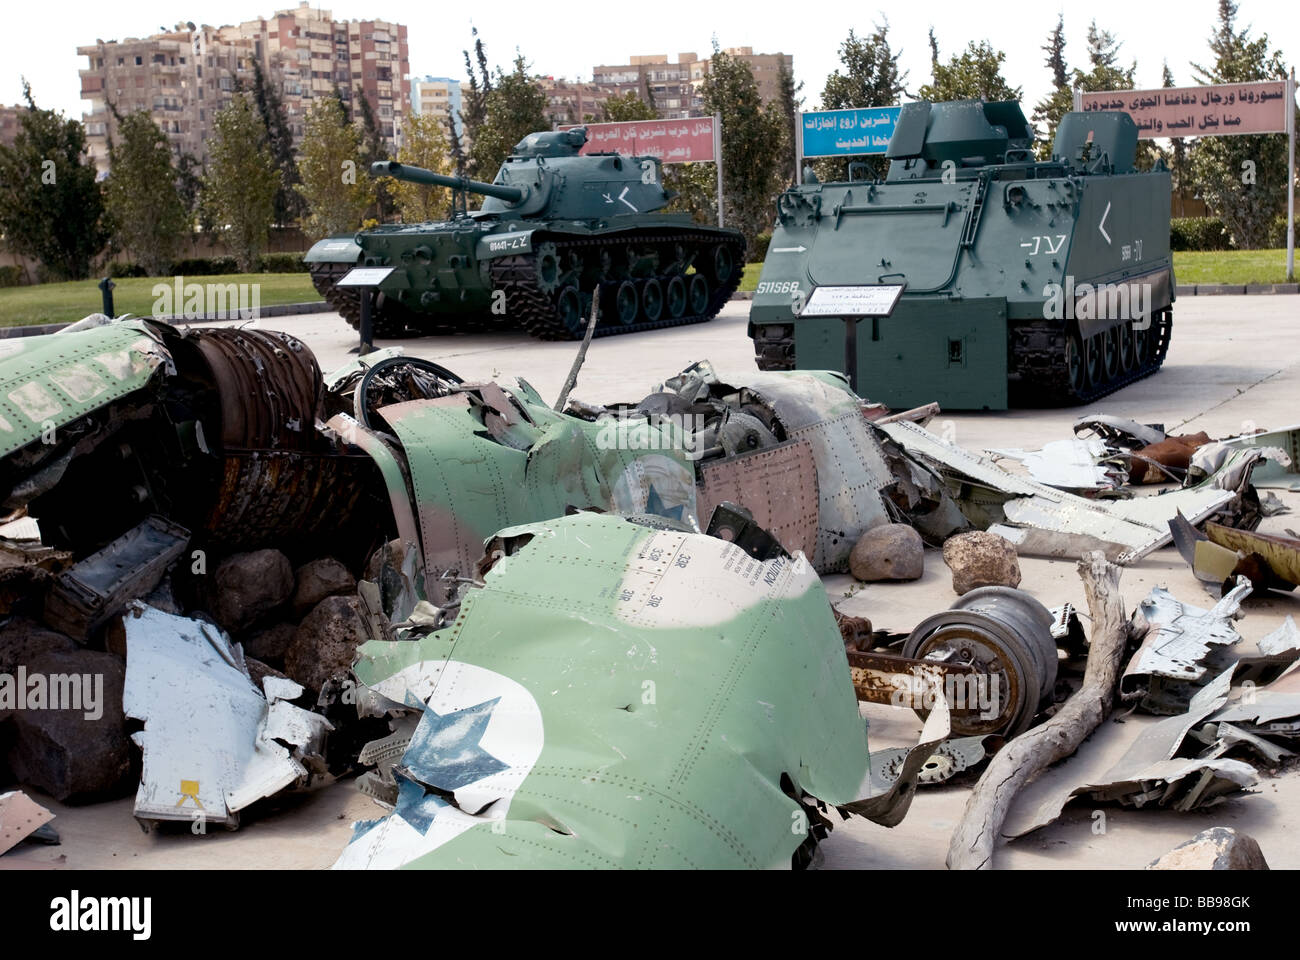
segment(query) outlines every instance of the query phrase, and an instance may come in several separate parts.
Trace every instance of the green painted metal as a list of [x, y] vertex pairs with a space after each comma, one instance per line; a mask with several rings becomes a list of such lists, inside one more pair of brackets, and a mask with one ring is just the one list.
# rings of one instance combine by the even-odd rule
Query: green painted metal
[[170, 362], [169, 355], [144, 320], [131, 320], [112, 323], [76, 332], [0, 340], [0, 456], [6, 456], [47, 434], [146, 386], [160, 366]]
[[337, 867], [402, 866], [421, 868], [784, 868], [807, 834], [807, 820], [780, 780], [831, 804], [849, 803], [868, 793], [868, 747], [840, 636], [825, 593], [812, 569], [784, 558], [760, 563], [725, 541], [697, 534], [651, 530], [616, 516], [580, 514], [500, 531], [497, 542], [507, 547], [478, 588], [470, 590], [453, 625], [419, 639], [368, 643], [359, 649], [356, 679], [381, 696], [426, 710], [401, 764], [401, 792], [393, 816], [359, 824]]
[[[612, 237], [626, 243], [690, 232], [711, 242], [739, 240], [737, 232], [695, 225], [689, 214], [661, 212], [672, 198], [662, 185], [662, 164], [657, 158], [599, 154], [578, 155], [586, 139], [586, 128], [532, 133], [517, 145], [491, 185], [439, 174], [393, 161], [373, 163], [370, 173], [418, 183], [449, 186], [461, 194], [483, 195], [481, 210], [461, 212], [445, 222], [386, 224], [348, 236], [327, 237], [314, 245], [305, 256], [305, 263], [395, 267], [379, 288], [381, 314], [399, 311], [408, 321], [483, 316], [485, 323], [501, 313], [501, 304], [492, 302], [494, 288], [499, 288], [489, 269], [493, 260], [533, 253], [542, 242]], [[567, 262], [555, 265], [556, 283], [575, 284], [585, 297], [602, 278], [608, 282], [628, 265], [616, 263], [607, 277], [598, 277], [599, 263], [595, 260], [570, 277]], [[651, 276], [652, 266], [633, 268], [631, 277]], [[544, 295], [556, 292], [545, 277], [537, 278]]]
[[[884, 181], [807, 183], [791, 188], [778, 199], [778, 218], [749, 315], [761, 366], [781, 366], [783, 345], [793, 341], [795, 367], [845, 369], [843, 324], [833, 333], [824, 319], [798, 316], [813, 288], [826, 285], [906, 284], [895, 312], [872, 333], [871, 321], [863, 319], [857, 339], [860, 394], [899, 407], [937, 400], [945, 408], [1005, 408], [1008, 380], [1019, 378], [1016, 331], [1044, 318], [1061, 341], [1042, 349], [1059, 351], [1066, 332], [1096, 333], [1113, 322], [1051, 316], [1052, 285], [1153, 283], [1155, 312], [1172, 302], [1173, 283], [1168, 231], [1170, 180], [1167, 170], [1132, 171], [1135, 134], [1127, 114], [1069, 114], [1062, 123], [1050, 162], [1036, 162], [1031, 154], [1032, 133], [1016, 103], [906, 103], [890, 146], [890, 169]], [[954, 339], [963, 341], [962, 362], [953, 364]]]

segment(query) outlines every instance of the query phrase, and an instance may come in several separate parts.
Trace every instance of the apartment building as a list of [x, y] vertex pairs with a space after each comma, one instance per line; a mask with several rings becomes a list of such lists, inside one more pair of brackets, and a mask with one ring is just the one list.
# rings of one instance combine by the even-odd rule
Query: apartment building
[[80, 71], [82, 96], [90, 108], [82, 113], [90, 152], [101, 172], [108, 168], [108, 144], [117, 130], [110, 103], [121, 115], [147, 109], [178, 152], [205, 159], [216, 113], [229, 102], [236, 89], [253, 85], [252, 61], [259, 61], [267, 78], [281, 92], [296, 145], [303, 132], [306, 112], [315, 99], [337, 91], [351, 107], [359, 90], [369, 102], [381, 134], [393, 149], [399, 144], [410, 96], [406, 26], [381, 20], [334, 21], [330, 12], [304, 3], [293, 9], [278, 11], [271, 17], [218, 27], [181, 23], [172, 30], [146, 37], [104, 41], [76, 48], [87, 64]]
[[621, 91], [617, 85], [594, 82], [572, 81], [547, 76], [538, 78], [547, 97], [546, 116], [553, 126], [602, 121], [605, 102], [611, 96], [618, 95]]
[[461, 83], [449, 77], [426, 76], [422, 78], [412, 78], [410, 82], [411, 112], [416, 115], [429, 115], [438, 117], [444, 124], [453, 123], [458, 136], [463, 136], [463, 124], [460, 114], [462, 103]]
[[27, 108], [21, 105], [7, 106], [0, 105], [0, 145], [13, 146], [18, 129], [21, 116]]
[[[643, 95], [648, 89], [661, 118], [669, 119], [700, 115], [703, 111], [700, 87], [709, 70], [709, 58], [700, 58], [695, 52], [681, 52], [671, 62], [667, 54], [632, 56], [627, 64], [593, 66], [594, 84], [610, 87], [617, 94], [635, 91]], [[780, 93], [779, 75], [782, 64], [793, 73], [793, 56], [781, 53], [755, 54], [752, 47], [725, 48], [724, 53], [750, 64], [764, 102], [776, 101]]]

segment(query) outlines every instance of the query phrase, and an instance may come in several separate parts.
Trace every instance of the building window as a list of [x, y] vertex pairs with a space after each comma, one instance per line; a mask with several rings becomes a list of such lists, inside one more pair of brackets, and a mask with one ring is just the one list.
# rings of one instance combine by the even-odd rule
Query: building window
[[134, 58], [136, 66], [142, 66], [143, 62], [142, 56], [137, 56]]

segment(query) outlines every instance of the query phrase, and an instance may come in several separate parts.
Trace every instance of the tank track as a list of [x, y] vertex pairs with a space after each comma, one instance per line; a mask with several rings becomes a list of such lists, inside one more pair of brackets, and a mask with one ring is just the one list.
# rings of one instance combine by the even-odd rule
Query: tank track
[[[311, 278], [315, 288], [338, 313], [356, 330], [360, 329], [360, 293], [356, 288], [339, 287], [337, 282], [353, 268], [354, 264], [331, 262], [318, 262], [309, 265]], [[405, 319], [392, 316], [391, 310], [372, 305], [372, 336], [377, 339], [389, 339], [400, 338], [406, 333], [408, 325]]]
[[[1150, 334], [1155, 339], [1146, 359], [1135, 363], [1127, 373], [1117, 368], [1115, 375], [1091, 382], [1085, 373], [1081, 384], [1072, 376], [1067, 356], [1065, 331], [1049, 321], [1039, 320], [1017, 325], [1011, 329], [1009, 398], [1015, 406], [1032, 407], [1072, 406], [1091, 402], [1158, 371], [1167, 354], [1172, 328], [1172, 310], [1166, 309], [1153, 316]], [[767, 325], [778, 327], [777, 335], [754, 337], [756, 366], [761, 370], [793, 370], [796, 366], [793, 325]]]
[[[743, 242], [738, 239], [721, 238], [705, 233], [684, 233], [566, 239], [556, 236], [551, 239], [558, 254], [597, 252], [603, 247], [621, 246], [628, 242], [659, 244], [687, 244], [710, 248], [720, 242], [730, 244], [733, 249], [731, 276], [719, 285], [707, 271], [711, 289], [707, 308], [701, 313], [623, 324], [608, 316], [604, 306], [593, 337], [601, 337], [704, 322], [714, 318], [738, 287], [743, 275]], [[547, 293], [537, 286], [538, 266], [535, 252], [500, 258], [490, 261], [490, 276], [494, 290], [506, 291], [506, 304], [512, 318], [531, 335], [542, 340], [580, 340], [585, 330], [585, 321], [574, 330], [567, 326], [556, 312], [556, 298], [559, 292]], [[667, 273], [654, 275], [661, 280], [670, 277]]]
[[[1017, 325], [1011, 329], [1010, 364], [1016, 377], [1009, 385], [1009, 398], [1017, 405], [1031, 407], [1072, 406], [1091, 402], [1158, 371], [1167, 355], [1172, 329], [1172, 310], [1167, 308], [1153, 315], [1148, 336], [1153, 338], [1145, 358], [1136, 360], [1126, 373], [1116, 361], [1114, 375], [1106, 376], [1102, 365], [1097, 365], [1101, 375], [1093, 381], [1084, 370], [1082, 377], [1072, 376], [1066, 350], [1066, 332], [1051, 321], [1039, 320]], [[1118, 329], [1126, 329], [1131, 321]], [[1086, 356], [1080, 360], [1086, 366]]]

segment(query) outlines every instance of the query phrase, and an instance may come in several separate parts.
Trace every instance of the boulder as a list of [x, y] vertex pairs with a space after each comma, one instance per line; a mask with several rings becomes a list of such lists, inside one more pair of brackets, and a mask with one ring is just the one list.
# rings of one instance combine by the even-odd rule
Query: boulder
[[952, 587], [959, 596], [979, 587], [996, 585], [1018, 587], [1022, 579], [1014, 546], [1003, 537], [983, 531], [974, 531], [950, 537], [943, 545], [943, 559], [952, 572]]
[[363, 626], [358, 597], [333, 596], [321, 601], [304, 619], [297, 629], [284, 658], [285, 671], [289, 677], [314, 692], [319, 692], [323, 684], [334, 675], [348, 673], [355, 658], [356, 647], [367, 639]]
[[19, 664], [27, 664], [41, 654], [60, 651], [75, 651], [79, 648], [75, 641], [63, 634], [49, 629], [43, 625], [27, 618], [16, 617], [0, 628], [0, 674], [14, 675]]
[[292, 600], [292, 606], [295, 618], [302, 618], [323, 600], [330, 596], [345, 595], [355, 592], [356, 580], [345, 566], [335, 559], [326, 557], [314, 560], [300, 567], [295, 573], [296, 585]]
[[247, 656], [267, 662], [282, 662], [297, 630], [297, 626], [292, 623], [279, 623], [254, 633], [242, 645]]
[[[26, 673], [26, 705], [9, 713], [15, 727], [15, 741], [8, 754], [8, 765], [18, 781], [47, 793], [60, 802], [98, 800], [121, 795], [133, 788], [132, 752], [122, 705], [126, 666], [118, 657], [102, 651], [78, 650], [51, 650], [33, 657], [22, 665]], [[32, 677], [43, 677], [43, 703], [36, 705]]]
[[862, 581], [913, 580], [921, 577], [924, 570], [924, 546], [919, 533], [909, 525], [892, 523], [871, 528], [861, 536], [851, 551], [849, 562], [850, 571], [855, 578]]
[[1229, 827], [1214, 827], [1203, 831], [1148, 865], [1148, 870], [1265, 870], [1269, 869], [1257, 841], [1252, 837]]
[[275, 549], [264, 549], [247, 553], [234, 554], [221, 563], [207, 588], [210, 609], [217, 622], [230, 633], [239, 633], [290, 598], [294, 590], [294, 572], [286, 556]]

